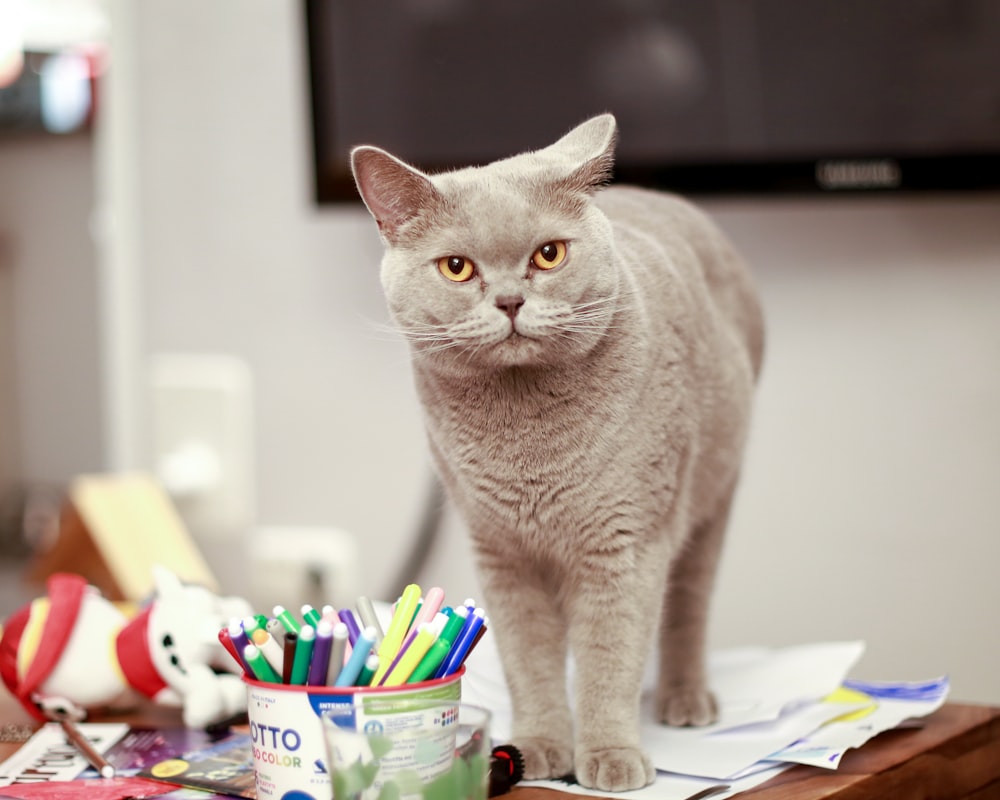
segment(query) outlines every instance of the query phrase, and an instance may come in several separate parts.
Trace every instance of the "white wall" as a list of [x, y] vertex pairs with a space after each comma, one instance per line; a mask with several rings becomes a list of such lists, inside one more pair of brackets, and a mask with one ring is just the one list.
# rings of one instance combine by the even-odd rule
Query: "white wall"
[[7, 473], [0, 467], [0, 479], [18, 478], [29, 483], [62, 483], [76, 473], [100, 468], [101, 432], [99, 381], [98, 325], [96, 317], [97, 267], [90, 231], [94, 184], [94, 168], [90, 135], [79, 134], [67, 137], [18, 136], [0, 140], [0, 272], [0, 336], [11, 338], [0, 343], [0, 412], [0, 463], [6, 464]]
[[[993, 572], [1000, 556], [994, 487], [1000, 484], [1000, 313], [1000, 196], [711, 202], [710, 206], [757, 267], [769, 319], [770, 341], [747, 468], [717, 592], [713, 633], [716, 646], [863, 637], [870, 645], [861, 670], [867, 677], [924, 678], [948, 671], [959, 699], [1000, 702], [1000, 651], [995, 620], [1000, 594]], [[126, 167], [135, 171], [142, 352], [227, 352], [247, 359], [256, 381], [257, 516], [261, 524], [338, 525], [358, 533], [364, 586], [379, 593], [405, 549], [424, 484], [426, 458], [404, 350], [372, 329], [369, 320], [385, 321], [375, 270], [380, 246], [362, 210], [316, 210], [310, 198], [304, 57], [299, 4], [254, 0], [149, 0], [131, 6], [132, 60], [116, 63], [134, 78], [131, 124], [138, 136]], [[474, 584], [459, 526], [453, 523], [422, 578], [463, 597]], [[215, 565], [237, 592], [240, 575], [219, 555]], [[78, 367], [49, 353], [52, 369], [74, 375]], [[59, 447], [53, 436], [35, 447]]]
[[994, 617], [1000, 609], [1000, 587], [993, 574], [1000, 552], [995, 501], [1000, 471], [1000, 197], [956, 198], [718, 205], [714, 210], [757, 267], [769, 317], [770, 340], [745, 478], [721, 578], [715, 630], [718, 642], [791, 642], [809, 636], [867, 639], [869, 649], [861, 668], [870, 678], [922, 678], [950, 672], [956, 697], [1000, 701], [1000, 638]]
[[[402, 560], [429, 473], [403, 345], [375, 327], [387, 322], [376, 273], [380, 247], [375, 229], [361, 209], [319, 210], [312, 204], [305, 53], [299, 3], [204, 3], [160, 0], [133, 6], [136, 108], [139, 248], [145, 352], [215, 352], [236, 355], [251, 364], [255, 387], [256, 512], [261, 525], [341, 526], [361, 537], [361, 574], [372, 575], [370, 592], [390, 592], [385, 579]], [[232, 562], [220, 557], [216, 567], [225, 574]]]

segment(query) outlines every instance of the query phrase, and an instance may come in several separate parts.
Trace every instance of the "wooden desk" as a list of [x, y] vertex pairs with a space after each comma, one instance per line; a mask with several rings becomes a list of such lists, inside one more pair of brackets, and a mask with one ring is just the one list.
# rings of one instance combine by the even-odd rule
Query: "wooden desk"
[[[749, 800], [888, 800], [971, 798], [975, 800], [1000, 800], [1000, 708], [957, 704], [947, 704], [936, 713], [924, 719], [922, 727], [898, 729], [883, 733], [859, 749], [848, 752], [836, 772], [801, 766], [792, 768], [766, 783], [741, 795]], [[149, 707], [129, 715], [103, 718], [98, 721], [126, 721], [134, 724], [161, 725], [179, 724], [178, 712]], [[580, 796], [546, 789], [516, 787], [507, 797], [514, 800], [579, 800]], [[31, 718], [0, 688], [0, 726], [29, 723]], [[0, 743], [0, 760], [7, 758], [19, 745], [15, 743]]]
[[[973, 798], [977, 800], [1000, 798], [1000, 708], [954, 704], [947, 704], [924, 720], [923, 727], [887, 731], [868, 742], [864, 747], [847, 752], [836, 772], [801, 766], [794, 767], [756, 788], [739, 795], [748, 800], [890, 800]], [[520, 787], [509, 794], [510, 800], [579, 800], [579, 795], [541, 789]]]

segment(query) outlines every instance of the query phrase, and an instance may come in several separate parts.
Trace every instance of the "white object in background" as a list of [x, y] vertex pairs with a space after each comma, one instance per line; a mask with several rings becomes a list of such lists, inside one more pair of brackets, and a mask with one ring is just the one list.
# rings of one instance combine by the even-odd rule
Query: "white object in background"
[[155, 473], [173, 499], [181, 516], [196, 538], [228, 539], [245, 535], [254, 524], [252, 382], [251, 370], [243, 360], [226, 354], [162, 354], [151, 356], [149, 364], [151, 458]]
[[245, 549], [249, 555], [248, 584], [240, 588], [241, 595], [249, 598], [254, 609], [266, 614], [274, 605], [283, 605], [297, 615], [302, 605], [307, 603], [317, 608], [329, 603], [338, 608], [353, 607], [358, 595], [367, 593], [357, 580], [359, 559], [354, 535], [336, 528], [325, 527], [276, 526], [258, 528], [250, 537]]

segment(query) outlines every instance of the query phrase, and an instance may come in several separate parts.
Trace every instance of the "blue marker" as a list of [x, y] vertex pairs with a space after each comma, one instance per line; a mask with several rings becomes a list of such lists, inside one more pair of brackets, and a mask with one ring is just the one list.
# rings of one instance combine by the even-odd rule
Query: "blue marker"
[[335, 687], [346, 687], [353, 686], [358, 678], [375, 643], [377, 635], [376, 629], [372, 626], [368, 626], [359, 634], [350, 656], [334, 683]]
[[468, 617], [446, 658], [435, 673], [435, 677], [443, 677], [451, 674], [459, 669], [479, 630], [484, 623], [485, 613], [482, 608], [476, 608]]

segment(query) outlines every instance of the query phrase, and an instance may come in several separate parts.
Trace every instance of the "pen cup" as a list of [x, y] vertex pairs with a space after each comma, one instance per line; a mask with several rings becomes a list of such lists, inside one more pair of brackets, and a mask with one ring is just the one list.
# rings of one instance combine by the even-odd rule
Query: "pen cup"
[[437, 703], [408, 699], [395, 701], [376, 698], [358, 705], [331, 708], [321, 715], [328, 756], [334, 800], [381, 800], [386, 797], [404, 800], [487, 800], [490, 748], [490, 713], [483, 708], [454, 702]]
[[249, 723], [258, 800], [281, 800], [285, 798], [299, 800], [329, 800], [332, 791], [321, 714], [332, 709], [362, 709], [365, 705], [414, 702], [457, 706], [461, 699], [461, 679], [464, 669], [444, 678], [394, 687], [336, 687], [280, 684], [243, 678], [247, 686]]

